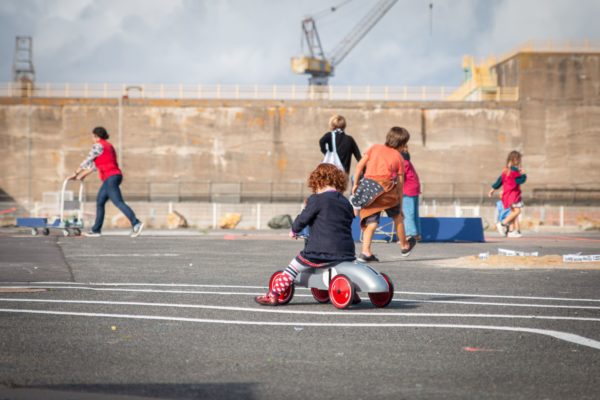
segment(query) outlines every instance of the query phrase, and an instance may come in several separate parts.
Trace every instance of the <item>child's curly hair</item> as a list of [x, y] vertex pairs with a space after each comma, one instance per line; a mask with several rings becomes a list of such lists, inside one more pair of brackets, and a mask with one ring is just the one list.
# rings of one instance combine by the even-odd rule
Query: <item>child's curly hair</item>
[[308, 186], [314, 194], [320, 189], [330, 186], [341, 192], [345, 192], [348, 182], [348, 178], [345, 173], [332, 164], [325, 163], [321, 163], [311, 173], [308, 179]]

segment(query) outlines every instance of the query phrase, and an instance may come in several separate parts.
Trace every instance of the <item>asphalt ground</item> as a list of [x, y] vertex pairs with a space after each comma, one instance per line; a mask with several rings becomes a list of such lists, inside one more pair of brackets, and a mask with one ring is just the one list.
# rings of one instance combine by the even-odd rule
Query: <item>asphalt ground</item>
[[305, 288], [298, 288], [290, 305], [271, 308], [257, 306], [252, 297], [264, 293], [271, 272], [285, 267], [303, 244], [269, 232], [154, 236], [148, 235], [133, 239], [123, 236], [105, 236], [97, 239], [59, 236], [32, 237], [13, 231], [0, 231], [0, 399], [104, 399], [108, 398], [187, 399], [219, 398], [232, 399], [303, 399], [308, 398], [397, 399], [600, 399], [600, 270], [528, 268], [443, 268], [435, 262], [505, 248], [549, 254], [600, 254], [600, 233], [538, 235], [512, 241], [490, 235], [488, 243], [420, 243], [408, 258], [402, 258], [397, 245], [378, 243], [373, 248], [382, 261], [371, 266], [389, 275], [396, 286], [394, 301], [385, 309], [374, 309], [364, 294], [362, 303], [347, 310], [337, 310], [330, 304], [318, 304]]

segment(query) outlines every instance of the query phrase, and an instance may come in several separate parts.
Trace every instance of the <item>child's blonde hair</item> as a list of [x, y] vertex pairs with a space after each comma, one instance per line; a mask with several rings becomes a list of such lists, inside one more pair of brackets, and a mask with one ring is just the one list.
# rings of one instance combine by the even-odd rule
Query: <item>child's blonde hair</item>
[[340, 115], [334, 115], [330, 118], [329, 122], [329, 126], [332, 131], [337, 129], [344, 130], [346, 127], [346, 121], [344, 117]]
[[521, 164], [522, 157], [521, 153], [515, 150], [512, 150], [508, 155], [506, 163], [505, 172], [508, 175], [510, 172], [510, 167], [513, 166], [517, 166]]

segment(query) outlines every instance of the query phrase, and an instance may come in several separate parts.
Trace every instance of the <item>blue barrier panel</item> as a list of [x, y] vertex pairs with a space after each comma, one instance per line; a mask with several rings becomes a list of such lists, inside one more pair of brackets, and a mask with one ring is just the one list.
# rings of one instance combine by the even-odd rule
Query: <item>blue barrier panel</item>
[[422, 241], [427, 242], [485, 242], [483, 228], [483, 224], [481, 218], [421, 218]]
[[[421, 224], [421, 234], [423, 242], [485, 242], [483, 230], [483, 224], [481, 218], [420, 218]], [[395, 242], [398, 240], [392, 218], [381, 216], [379, 224], [374, 235], [373, 241]], [[355, 218], [352, 225], [352, 234], [355, 242], [361, 242], [362, 240], [359, 218]]]
[[[382, 216], [379, 223], [373, 236], [373, 242], [395, 242], [398, 240], [396, 232], [395, 225], [392, 218]], [[360, 220], [357, 216], [353, 221], [352, 226], [352, 235], [355, 242], [362, 242], [362, 233], [360, 227]]]
[[40, 227], [45, 227], [47, 224], [47, 218], [17, 218], [16, 225], [19, 227], [33, 227], [31, 228]]

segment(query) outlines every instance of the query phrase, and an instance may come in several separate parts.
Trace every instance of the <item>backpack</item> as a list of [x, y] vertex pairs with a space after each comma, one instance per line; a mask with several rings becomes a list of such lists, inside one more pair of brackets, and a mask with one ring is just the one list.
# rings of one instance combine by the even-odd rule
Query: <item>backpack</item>
[[327, 151], [322, 162], [322, 163], [326, 163], [335, 165], [339, 169], [345, 172], [345, 170], [337, 153], [335, 135], [335, 130], [331, 132], [331, 140], [333, 149], [331, 150], [327, 146]]

